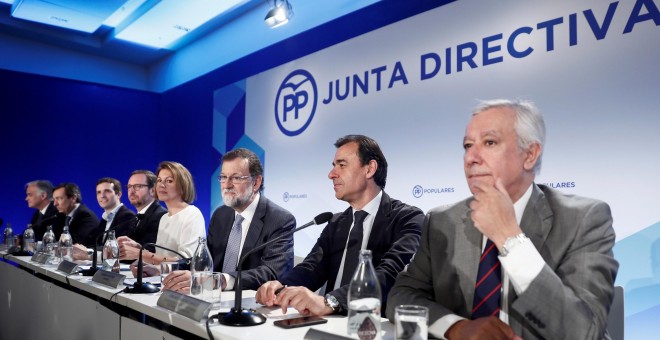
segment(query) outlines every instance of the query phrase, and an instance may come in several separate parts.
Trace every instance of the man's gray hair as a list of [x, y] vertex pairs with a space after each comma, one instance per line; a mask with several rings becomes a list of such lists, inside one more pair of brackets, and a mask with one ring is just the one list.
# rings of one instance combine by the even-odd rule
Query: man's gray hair
[[546, 133], [543, 115], [533, 102], [525, 100], [494, 99], [496, 100], [481, 101], [473, 111], [473, 116], [490, 109], [497, 108], [509, 108], [513, 110], [516, 116], [515, 129], [517, 136], [517, 143], [520, 150], [527, 150], [531, 144], [538, 143], [541, 147], [541, 153], [533, 169], [536, 175], [540, 173]]

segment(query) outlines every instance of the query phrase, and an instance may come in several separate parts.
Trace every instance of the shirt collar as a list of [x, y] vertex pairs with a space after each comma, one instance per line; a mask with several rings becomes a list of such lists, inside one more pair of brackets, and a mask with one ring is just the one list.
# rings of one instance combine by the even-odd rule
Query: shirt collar
[[[242, 212], [239, 214], [246, 220], [247, 220], [251, 221], [253, 217], [256, 212], [256, 209], [260, 198], [260, 194], [258, 191], [255, 195], [253, 200], [247, 208]], [[235, 211], [235, 215], [238, 215], [238, 212]]]
[[123, 204], [124, 203], [119, 203], [114, 209], [109, 212], [105, 211], [103, 212], [102, 217], [103, 219], [107, 221], [110, 220], [115, 216], [117, 212]]
[[81, 203], [76, 203], [73, 210], [68, 214], [66, 215], [72, 217], [73, 217], [77, 209], [79, 208], [80, 204]]
[[533, 183], [532, 183], [518, 201], [517, 201], [513, 204], [516, 218], [518, 224], [520, 225], [522, 218], [522, 216], [531, 196], [532, 191]]
[[48, 207], [49, 209], [50, 204], [50, 202], [47, 206], [40, 210], [40, 212], [43, 216], [44, 215], [46, 214]]
[[145, 214], [146, 212], [151, 206], [152, 205], [157, 201], [155, 200], [152, 201], [152, 202], [147, 205], [139, 211], [136, 213], [141, 214]]
[[[369, 202], [360, 210], [367, 212], [370, 216], [375, 216], [378, 211], [382, 198], [382, 190], [380, 190], [378, 194]], [[354, 214], [355, 210], [353, 210]]]

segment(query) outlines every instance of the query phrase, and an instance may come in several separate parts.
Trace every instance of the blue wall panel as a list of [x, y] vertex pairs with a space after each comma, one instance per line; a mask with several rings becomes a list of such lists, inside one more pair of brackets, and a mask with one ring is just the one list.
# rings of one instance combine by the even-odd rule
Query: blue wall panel
[[[102, 212], [95, 198], [95, 182], [102, 177], [115, 177], [125, 185], [132, 171], [139, 168], [155, 169], [158, 161], [157, 122], [161, 95], [152, 93], [9, 71], [0, 70], [0, 108], [2, 127], [0, 134], [0, 218], [13, 224], [15, 232], [24, 230], [34, 210], [28, 208], [25, 200], [25, 183], [37, 179], [48, 179], [56, 185], [62, 182], [76, 182], [81, 188], [83, 201], [100, 216]], [[127, 196], [123, 195], [122, 201], [129, 205]]]

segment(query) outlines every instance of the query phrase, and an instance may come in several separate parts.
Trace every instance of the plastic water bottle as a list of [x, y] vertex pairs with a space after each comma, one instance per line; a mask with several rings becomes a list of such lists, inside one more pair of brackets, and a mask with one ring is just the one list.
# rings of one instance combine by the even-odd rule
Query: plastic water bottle
[[43, 248], [44, 253], [48, 255], [49, 257], [47, 263], [51, 263], [55, 257], [55, 236], [52, 230], [52, 226], [48, 225], [47, 229], [42, 238]]
[[106, 241], [103, 248], [103, 270], [108, 271], [119, 272], [119, 248], [117, 240], [115, 236], [115, 231], [112, 230], [108, 232], [108, 234]]
[[59, 240], [60, 262], [65, 260], [69, 261], [73, 261], [73, 241], [71, 236], [69, 232], [69, 226], [64, 226], [62, 233]]
[[23, 234], [23, 249], [25, 252], [34, 253], [35, 249], [35, 234], [31, 224], [28, 224], [27, 228], [26, 229]]
[[11, 226], [8, 222], [4, 230], [4, 243], [7, 250], [9, 250], [14, 244], [14, 237], [13, 230]]
[[347, 330], [349, 335], [357, 335], [359, 339], [381, 339], [381, 301], [382, 297], [381, 288], [372, 263], [372, 255], [370, 250], [362, 250], [360, 253], [360, 261], [353, 276], [349, 287], [348, 300], [348, 326]]
[[191, 272], [209, 271], [213, 272], [213, 262], [210, 251], [209, 251], [205, 237], [199, 237], [198, 241], [198, 245], [194, 254], [191, 261]]

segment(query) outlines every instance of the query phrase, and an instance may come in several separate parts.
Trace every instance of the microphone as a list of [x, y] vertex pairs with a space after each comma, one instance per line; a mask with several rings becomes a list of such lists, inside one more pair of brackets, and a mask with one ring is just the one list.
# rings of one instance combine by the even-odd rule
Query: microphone
[[[97, 264], [97, 249], [100, 237], [106, 235], [110, 231], [115, 229], [109, 229], [111, 230], [104, 231], [98, 235], [97, 236], [95, 240], [94, 247], [94, 251], [92, 255], [92, 264], [90, 268], [88, 269], [82, 270], [81, 272], [83, 276], [92, 276], [98, 271]], [[103, 254], [100, 255], [103, 256]]]
[[221, 324], [228, 326], [253, 326], [262, 324], [266, 321], [266, 317], [252, 309], [245, 309], [241, 307], [242, 294], [241, 279], [241, 271], [242, 265], [249, 255], [269, 245], [293, 234], [294, 233], [313, 225], [323, 224], [329, 221], [333, 215], [330, 211], [318, 215], [311, 221], [297, 228], [287, 232], [277, 237], [254, 248], [242, 256], [238, 263], [235, 284], [235, 306], [229, 312], [225, 313], [221, 318], [219, 313], [214, 317], [218, 317]]
[[167, 250], [174, 253], [187, 262], [191, 261], [178, 252], [168, 248], [158, 245], [154, 243], [145, 243], [140, 249], [137, 267], [137, 276], [136, 281], [132, 287], [126, 287], [123, 292], [134, 294], [156, 293], [161, 290], [149, 282], [143, 283], [142, 281], [143, 267], [142, 250], [147, 246], [151, 246], [162, 249]]

